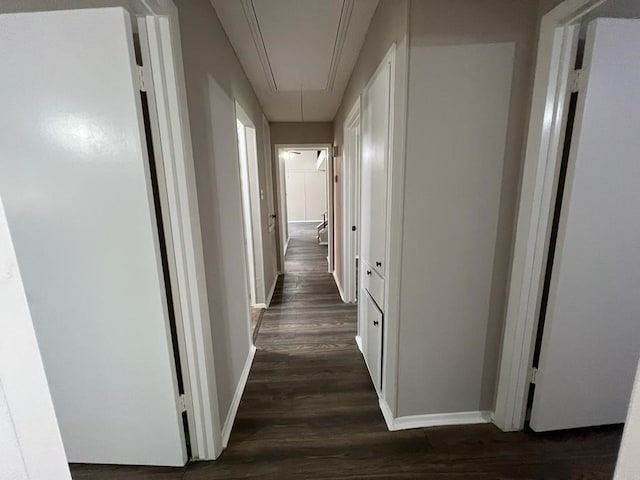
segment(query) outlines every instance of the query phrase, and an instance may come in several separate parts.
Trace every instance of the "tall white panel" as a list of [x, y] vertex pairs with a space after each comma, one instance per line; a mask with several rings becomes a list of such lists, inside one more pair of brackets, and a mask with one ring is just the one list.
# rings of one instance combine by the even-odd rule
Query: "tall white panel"
[[584, 62], [585, 85], [580, 91], [563, 203], [542, 346], [538, 378], [536, 384], [531, 419], [531, 427], [537, 431], [571, 428], [624, 422], [640, 350], [640, 138], [637, 131], [640, 120], [640, 59], [637, 48], [640, 43], [640, 20], [598, 19], [589, 25]]
[[129, 15], [120, 8], [0, 15], [0, 187], [68, 460], [72, 462], [181, 465], [186, 461], [184, 437], [178, 405], [175, 372], [148, 164]]
[[383, 276], [384, 268], [386, 236], [387, 168], [388, 157], [389, 135], [391, 64], [387, 62], [379, 70], [370, 82], [363, 93], [362, 116], [361, 216], [361, 235], [362, 257]]

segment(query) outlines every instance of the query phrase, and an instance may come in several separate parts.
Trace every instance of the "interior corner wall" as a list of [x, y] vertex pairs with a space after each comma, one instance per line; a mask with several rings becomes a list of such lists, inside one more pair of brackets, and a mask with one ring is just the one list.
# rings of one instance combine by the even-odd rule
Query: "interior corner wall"
[[[237, 58], [211, 3], [207, 0], [174, 0], [178, 10], [194, 161], [209, 305], [221, 425], [225, 422], [250, 351], [251, 343], [249, 316], [249, 297], [246, 264], [243, 236], [241, 193], [236, 134], [235, 99], [253, 121], [256, 130], [259, 179], [261, 186], [266, 184], [266, 162], [263, 144], [262, 111], [255, 94]], [[275, 248], [275, 235], [268, 233], [268, 207], [263, 199], [261, 206], [265, 285], [270, 286], [277, 276], [271, 266]]]
[[[493, 410], [514, 230], [514, 225], [529, 109], [534, 53], [538, 19], [537, 2], [525, 0], [422, 0], [412, 2], [410, 16], [410, 51], [405, 200], [398, 393], [398, 416]], [[514, 50], [510, 85], [497, 94], [485, 79], [492, 75], [494, 60], [498, 68], [504, 67], [504, 50], [510, 45]], [[459, 78], [462, 70], [456, 60], [476, 64], [477, 70], [470, 71], [467, 92], [448, 88], [447, 74], [452, 84], [461, 85]], [[496, 119], [493, 105], [486, 109], [483, 88], [503, 104], [506, 118]], [[478, 64], [473, 55], [474, 51], [483, 52], [483, 64]]]
[[[344, 150], [344, 121], [393, 43], [397, 45], [406, 44], [407, 28], [407, 10], [409, 6], [409, 0], [380, 0], [373, 16], [359, 55], [333, 123], [333, 144], [339, 147], [340, 155], [336, 157], [334, 175], [338, 175], [338, 182], [344, 178], [345, 170], [343, 154]], [[334, 252], [336, 277], [341, 284], [345, 284], [343, 261], [343, 245], [338, 240], [335, 244]], [[336, 226], [335, 232], [335, 239], [342, 239], [344, 201], [340, 196], [336, 198], [334, 222]], [[407, 68], [401, 61], [401, 55], [396, 56], [396, 79], [399, 72]]]

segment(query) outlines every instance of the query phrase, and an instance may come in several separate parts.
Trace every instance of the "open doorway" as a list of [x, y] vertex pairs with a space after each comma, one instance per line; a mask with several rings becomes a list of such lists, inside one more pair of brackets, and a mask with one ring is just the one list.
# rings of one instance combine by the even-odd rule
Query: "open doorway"
[[290, 238], [294, 236], [311, 240], [319, 246], [318, 252], [322, 251], [323, 268], [330, 272], [333, 270], [332, 259], [333, 246], [332, 184], [332, 169], [329, 145], [288, 145], [276, 147], [278, 158], [278, 201], [281, 214], [280, 230], [281, 246], [281, 269], [285, 271], [284, 259], [290, 244]]
[[238, 103], [236, 103], [236, 113], [239, 169], [240, 171], [244, 240], [246, 255], [246, 269], [249, 291], [249, 300], [251, 329], [252, 333], [257, 329], [262, 312], [266, 306], [266, 298], [262, 256], [262, 248], [260, 206], [261, 196], [258, 175], [256, 129], [249, 117]]

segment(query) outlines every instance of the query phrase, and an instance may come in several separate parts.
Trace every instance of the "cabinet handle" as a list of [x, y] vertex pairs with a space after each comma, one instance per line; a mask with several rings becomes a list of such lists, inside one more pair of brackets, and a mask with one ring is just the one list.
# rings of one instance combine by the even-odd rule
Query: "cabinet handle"
[[377, 267], [381, 267], [382, 266], [382, 262], [380, 261], [376, 261], [376, 265]]
[[372, 273], [372, 271], [371, 270], [367, 270], [366, 273], [367, 275], [371, 275]]
[[377, 326], [379, 323], [379, 321], [375, 321], [374, 319], [373, 324], [375, 326]]

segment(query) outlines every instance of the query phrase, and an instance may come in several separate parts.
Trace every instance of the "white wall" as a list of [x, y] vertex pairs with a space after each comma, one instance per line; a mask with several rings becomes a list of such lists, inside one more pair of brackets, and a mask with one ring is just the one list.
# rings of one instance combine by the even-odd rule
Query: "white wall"
[[327, 210], [326, 181], [326, 170], [320, 170], [316, 169], [317, 155], [317, 150], [295, 150], [300, 152], [300, 155], [294, 154], [285, 154], [287, 210], [288, 222], [320, 221]]
[[66, 480], [71, 479], [38, 346], [16, 257], [13, 246], [3, 205], [0, 198], [0, 393], [0, 480]]
[[[267, 185], [265, 149], [261, 148], [264, 140], [262, 125], [262, 110], [210, 2], [206, 0], [175, 0], [179, 15], [186, 85], [205, 261], [206, 280], [208, 289], [221, 423], [225, 423], [244, 367], [249, 355], [251, 343], [248, 307], [249, 300], [248, 285], [244, 264], [246, 256], [242, 243], [242, 210], [237, 150], [234, 99], [240, 104], [256, 128], [258, 151], [258, 170], [260, 185]], [[269, 211], [265, 194], [260, 206], [265, 284], [268, 289], [276, 279], [277, 272], [273, 271], [273, 255], [277, 255], [275, 231], [269, 232], [268, 223]]]

